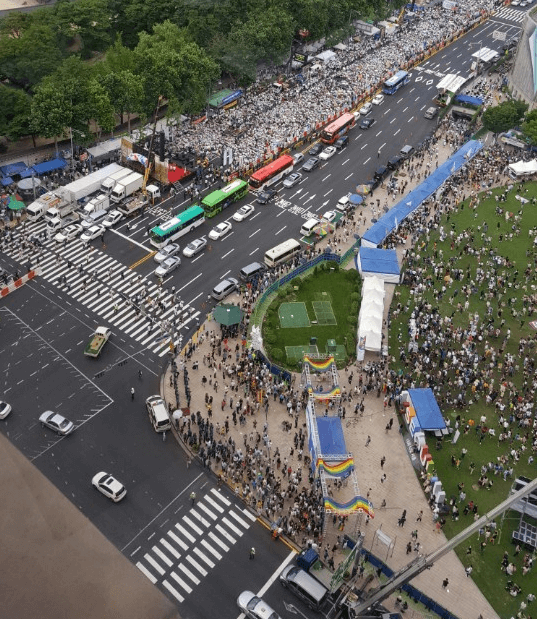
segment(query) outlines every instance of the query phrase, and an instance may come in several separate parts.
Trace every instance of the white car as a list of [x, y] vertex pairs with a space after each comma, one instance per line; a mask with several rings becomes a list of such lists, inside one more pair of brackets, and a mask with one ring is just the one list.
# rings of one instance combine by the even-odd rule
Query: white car
[[160, 263], [179, 252], [180, 248], [179, 244], [175, 243], [170, 243], [161, 249], [154, 257], [154, 262]]
[[11, 404], [10, 406], [7, 402], [1, 401], [0, 402], [0, 419], [4, 419], [11, 413], [12, 409]]
[[319, 159], [326, 160], [327, 160], [333, 156], [337, 151], [336, 147], [332, 146], [330, 146], [326, 148], [318, 155]]
[[82, 230], [82, 226], [79, 224], [70, 224], [64, 228], [56, 234], [54, 238], [56, 242], [60, 242], [60, 243], [71, 240], [75, 238], [79, 235]]
[[123, 215], [120, 211], [116, 210], [113, 210], [109, 212], [102, 225], [103, 225], [107, 228], [111, 227], [117, 223], [122, 219]]
[[239, 222], [243, 221], [244, 220], [252, 214], [254, 210], [254, 206], [250, 204], [242, 206], [239, 210], [238, 208], [237, 212], [233, 215], [233, 220]]
[[372, 103], [368, 102], [369, 103], [364, 104], [360, 110], [360, 114], [365, 116], [366, 115], [370, 113], [372, 109]]
[[208, 235], [210, 239], [215, 240], [221, 239], [228, 234], [231, 230], [232, 224], [228, 222], [222, 222], [216, 226], [210, 231]]
[[111, 475], [105, 472], [98, 472], [92, 479], [92, 485], [105, 496], [115, 502], [118, 502], [124, 498], [127, 492], [125, 487], [115, 478]]
[[173, 271], [180, 266], [181, 262], [181, 258], [178, 256], [171, 256], [160, 263], [160, 265], [156, 269], [154, 274], [158, 277], [164, 277]]
[[378, 105], [382, 104], [385, 98], [386, 97], [382, 94], [377, 94], [372, 100], [372, 104], [377, 105]]
[[71, 433], [74, 429], [74, 424], [59, 414], [52, 411], [46, 411], [40, 415], [39, 420], [43, 427], [46, 427], [61, 435], [65, 436]]
[[237, 599], [237, 604], [241, 611], [250, 619], [280, 619], [279, 615], [261, 598], [257, 596], [251, 591], [243, 591]]
[[105, 232], [105, 228], [101, 225], [94, 225], [87, 229], [80, 237], [83, 242], [88, 242], [98, 237]]
[[186, 257], [191, 258], [201, 252], [207, 245], [207, 241], [204, 237], [195, 239], [185, 247], [182, 254]]
[[332, 210], [325, 212], [322, 217], [323, 220], [328, 222], [332, 222], [336, 217], [337, 216], [337, 212], [333, 210]]

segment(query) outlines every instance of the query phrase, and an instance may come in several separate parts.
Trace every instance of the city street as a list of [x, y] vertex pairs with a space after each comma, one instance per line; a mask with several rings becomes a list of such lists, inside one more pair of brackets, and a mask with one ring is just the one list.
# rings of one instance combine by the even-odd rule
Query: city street
[[[179, 608], [184, 619], [214, 616], [237, 617], [236, 598], [241, 591], [266, 589], [266, 599], [282, 617], [289, 603], [306, 616], [306, 607], [271, 578], [294, 554], [283, 542], [276, 542], [240, 501], [195, 462], [188, 466], [188, 456], [170, 434], [155, 433], [148, 418], [144, 399], [160, 392], [160, 379], [169, 357], [169, 333], [161, 327], [162, 321], [176, 321], [172, 340], [183, 346], [216, 303], [210, 296], [213, 287], [227, 276], [236, 277], [241, 268], [253, 261], [262, 262], [265, 251], [289, 238], [300, 238], [299, 229], [304, 221], [336, 207], [337, 200], [371, 178], [375, 170], [407, 144], [416, 146], [432, 134], [437, 121], [422, 117], [436, 93], [436, 85], [446, 73], [468, 74], [472, 55], [481, 45], [500, 50], [503, 42], [493, 32], [519, 33], [522, 11], [503, 7], [497, 15], [412, 70], [411, 82], [368, 114], [377, 121], [369, 130], [351, 129], [348, 146], [311, 173], [302, 171], [302, 182], [287, 190], [279, 182], [277, 199], [261, 206], [252, 193], [180, 240], [181, 250], [196, 237], [206, 237], [213, 226], [228, 220], [233, 228], [222, 240], [210, 241], [207, 249], [192, 259], [181, 256], [182, 265], [159, 285], [147, 230], [188, 206], [179, 195], [149, 209], [144, 216], [122, 222], [87, 247], [78, 239], [60, 245], [53, 238], [45, 241], [39, 264], [12, 244], [0, 253], [0, 266], [10, 272], [37, 267], [40, 275], [3, 299], [0, 305], [1, 352], [3, 361], [2, 398], [13, 406], [13, 413], [0, 423], [0, 431], [152, 582]], [[110, 472], [126, 486], [127, 496], [117, 505], [98, 493], [90, 481], [98, 471]], [[40, 425], [38, 418], [46, 409], [60, 413], [76, 425], [72, 435], [61, 437]], [[98, 358], [89, 358], [82, 353], [97, 325], [111, 327], [112, 335]], [[139, 313], [128, 301], [143, 292], [163, 303], [150, 314]], [[254, 213], [240, 224], [231, 218], [239, 206], [254, 203]], [[32, 235], [43, 231], [46, 225], [41, 221], [26, 225]], [[373, 196], [362, 207], [373, 218]], [[256, 547], [255, 561], [248, 560], [250, 547]], [[185, 305], [178, 311], [178, 295]], [[13, 230], [16, 239], [20, 233], [20, 226]], [[193, 505], [189, 493], [197, 494]]]

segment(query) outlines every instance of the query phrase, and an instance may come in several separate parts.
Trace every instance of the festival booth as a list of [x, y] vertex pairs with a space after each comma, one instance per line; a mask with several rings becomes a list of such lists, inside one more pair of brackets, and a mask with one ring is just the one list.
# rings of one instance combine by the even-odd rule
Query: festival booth
[[[354, 516], [354, 532], [358, 532], [359, 518], [363, 512], [370, 517], [374, 517], [373, 507], [371, 502], [360, 495], [356, 478], [353, 454], [347, 451], [340, 413], [341, 394], [336, 364], [333, 355], [310, 355], [303, 357], [302, 386], [307, 390], [308, 398], [306, 409], [306, 416], [308, 435], [308, 445], [311, 457], [311, 473], [320, 484], [323, 494], [323, 503], [325, 514], [333, 513], [342, 516]], [[330, 492], [328, 485], [332, 479], [344, 479], [350, 481], [334, 495], [335, 486]], [[318, 380], [314, 382], [314, 377], [328, 376], [330, 387], [325, 390]], [[324, 405], [322, 414], [316, 415], [316, 403], [336, 405], [330, 409]], [[323, 520], [323, 536], [326, 531], [327, 521], [326, 516]]]
[[24, 178], [32, 176], [32, 171], [38, 176], [59, 170], [64, 169], [68, 167], [68, 163], [64, 159], [60, 158], [55, 158], [55, 159], [48, 161], [43, 162], [35, 165], [21, 174], [21, 178]]
[[373, 276], [387, 283], [391, 283], [396, 284], [400, 282], [400, 270], [396, 250], [388, 250], [366, 247], [361, 247], [358, 253], [355, 257], [355, 264], [356, 268], [364, 278]]
[[516, 179], [520, 177], [527, 176], [537, 173], [537, 160], [535, 159], [527, 162], [525, 161], [519, 161], [508, 166], [509, 174], [512, 178]]
[[315, 56], [315, 59], [324, 63], [324, 64], [328, 64], [337, 58], [337, 56], [335, 52], [328, 50], [325, 51]]
[[362, 289], [362, 300], [358, 320], [357, 355], [357, 360], [363, 360], [365, 354], [365, 350], [377, 352], [380, 352], [382, 348], [382, 334], [384, 307], [384, 298], [385, 294], [383, 281], [379, 278], [374, 276], [364, 278]]
[[424, 201], [434, 194], [448, 178], [459, 170], [483, 148], [483, 142], [471, 140], [466, 143], [449, 159], [440, 166], [415, 189], [406, 196], [367, 230], [362, 237], [361, 242], [362, 247], [379, 247], [392, 232], [397, 231], [399, 224], [418, 209]]

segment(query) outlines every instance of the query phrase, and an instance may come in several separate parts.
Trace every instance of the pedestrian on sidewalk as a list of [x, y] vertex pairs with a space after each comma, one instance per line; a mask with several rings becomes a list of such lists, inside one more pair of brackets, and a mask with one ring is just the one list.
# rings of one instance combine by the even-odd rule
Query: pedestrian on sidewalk
[[449, 582], [448, 578], [445, 578], [442, 583], [442, 587], [443, 589], [447, 589]]
[[386, 459], [386, 458], [384, 455], [381, 459], [380, 464], [381, 464], [381, 468], [382, 470], [385, 463]]
[[369, 443], [370, 445], [371, 440], [371, 436], [369, 435], [368, 434], [367, 439], [365, 445], [365, 447], [368, 447]]
[[420, 511], [417, 516], [416, 521], [416, 522], [420, 522], [422, 521], [423, 511], [424, 510], [420, 510]]

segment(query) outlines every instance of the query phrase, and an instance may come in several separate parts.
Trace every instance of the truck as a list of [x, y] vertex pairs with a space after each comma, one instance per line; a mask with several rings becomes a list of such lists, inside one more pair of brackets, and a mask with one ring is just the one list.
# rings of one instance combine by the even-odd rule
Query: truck
[[161, 195], [160, 189], [154, 185], [148, 185], [146, 188], [146, 196], [142, 193], [135, 196], [131, 196], [126, 199], [115, 208], [126, 216], [131, 216], [136, 214], [150, 204], [154, 203], [155, 199], [160, 197]]
[[83, 212], [84, 216], [98, 210], [104, 210], [108, 211], [110, 207], [110, 202], [108, 194], [100, 194], [88, 202], [84, 207]]
[[128, 168], [121, 168], [121, 169], [112, 174], [102, 181], [101, 186], [101, 191], [108, 195], [111, 193], [117, 182], [130, 175], [133, 172]]
[[54, 217], [60, 216], [61, 217], [71, 213], [78, 208], [78, 202], [100, 188], [102, 180], [121, 169], [119, 165], [114, 163], [78, 180], [48, 192], [41, 196], [27, 207], [27, 216], [29, 221], [37, 221], [47, 213], [51, 208], [55, 208], [59, 209], [60, 213], [54, 213]]
[[50, 236], [51, 235], [59, 231], [65, 227], [73, 223], [77, 223], [80, 219], [80, 213], [74, 212], [64, 217], [56, 217], [47, 220], [47, 230]]
[[136, 172], [132, 172], [130, 175], [118, 181], [110, 195], [110, 199], [116, 204], [122, 201], [126, 198], [134, 194], [143, 187], [143, 176]]
[[93, 357], [95, 358], [99, 356], [104, 346], [108, 340], [111, 334], [111, 330], [108, 327], [100, 326], [96, 328], [96, 329], [89, 342], [85, 348], [84, 353], [87, 356]]

